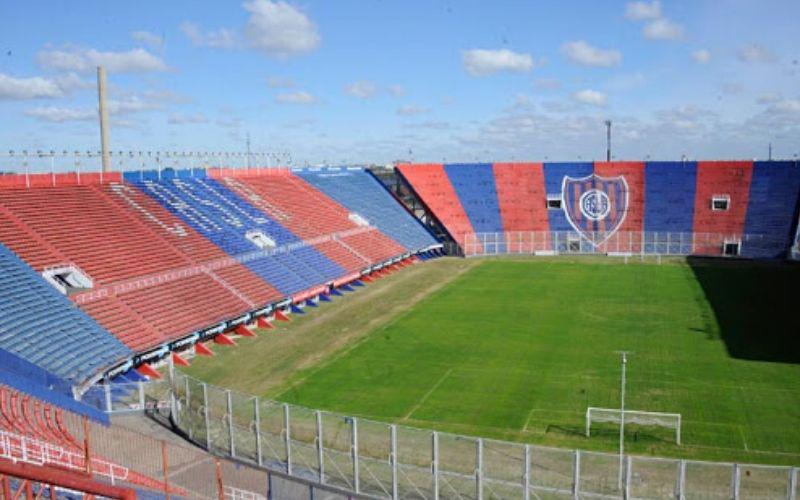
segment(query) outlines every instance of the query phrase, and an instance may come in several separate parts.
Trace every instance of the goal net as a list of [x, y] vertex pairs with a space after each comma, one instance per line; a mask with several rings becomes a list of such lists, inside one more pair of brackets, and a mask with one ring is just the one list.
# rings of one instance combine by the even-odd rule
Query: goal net
[[[681, 414], [673, 413], [652, 412], [631, 410], [624, 410], [624, 420], [625, 424], [634, 424], [646, 426], [653, 426], [671, 429], [675, 430], [676, 444], [681, 445]], [[586, 436], [589, 437], [592, 423], [607, 423], [622, 424], [622, 418], [621, 420], [622, 411], [618, 409], [588, 407], [586, 414]]]

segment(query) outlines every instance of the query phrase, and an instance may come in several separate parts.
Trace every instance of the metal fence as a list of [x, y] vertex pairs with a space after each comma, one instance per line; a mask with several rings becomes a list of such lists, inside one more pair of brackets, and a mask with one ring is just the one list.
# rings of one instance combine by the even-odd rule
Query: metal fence
[[[201, 447], [175, 443], [176, 439], [161, 440], [131, 429], [118, 422], [110, 426], [99, 424], [76, 414], [63, 412], [63, 425], [80, 451], [71, 445], [40, 441], [41, 437], [33, 438], [4, 435], [0, 442], [0, 457], [13, 453], [12, 459], [38, 465], [55, 465], [63, 468], [64, 458], [74, 456], [68, 468], [88, 473], [98, 479], [116, 486], [159, 492], [167, 498], [230, 500], [317, 499], [343, 500], [355, 498], [351, 492], [333, 486], [319, 484], [314, 477], [288, 474], [278, 469], [269, 470], [238, 460], [229, 460], [209, 454]], [[162, 382], [132, 384], [129, 394], [116, 393], [112, 397], [114, 413], [144, 410], [155, 418], [168, 422], [171, 396], [169, 384]], [[91, 403], [106, 402], [105, 398], [90, 398]], [[113, 475], [104, 468], [104, 463], [113, 468]], [[88, 470], [83, 457], [90, 457]]]
[[101, 408], [116, 412], [158, 409], [180, 433], [217, 456], [230, 457], [274, 471], [370, 497], [427, 499], [574, 498], [796, 498], [798, 493], [798, 467], [718, 463], [626, 455], [621, 462], [618, 454], [561, 449], [437, 432], [379, 422], [262, 399], [210, 385], [175, 370], [170, 380], [138, 385], [128, 396], [94, 397], [95, 401], [112, 401]]
[[534, 231], [520, 232], [466, 233], [461, 239], [464, 256], [506, 255], [599, 254], [643, 255], [713, 255], [718, 256], [726, 254], [726, 246], [730, 245], [727, 251], [737, 256], [746, 247], [748, 252], [752, 250], [758, 252], [764, 249], [776, 249], [786, 251], [786, 241], [778, 237], [755, 234], [700, 233], [690, 232], [638, 232], [628, 231], [579, 233], [575, 231]]

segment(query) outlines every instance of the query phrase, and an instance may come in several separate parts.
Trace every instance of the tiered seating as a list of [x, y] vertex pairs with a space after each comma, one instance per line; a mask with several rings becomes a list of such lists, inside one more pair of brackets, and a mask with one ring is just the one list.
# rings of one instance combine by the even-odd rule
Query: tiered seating
[[502, 230], [503, 224], [498, 203], [493, 170], [491, 164], [477, 164], [471, 165], [451, 164], [444, 167], [446, 172], [455, 191], [458, 196], [475, 232], [480, 233], [498, 232]]
[[[419, 199], [442, 224], [456, 242], [463, 244], [466, 235], [474, 233], [473, 227], [444, 169], [442, 164], [420, 164], [418, 165], [398, 165], [397, 170], [413, 189]], [[480, 253], [480, 247], [476, 251]]]
[[100, 327], [94, 320], [75, 307], [68, 299], [48, 284], [32, 269], [4, 246], [0, 244], [0, 348], [23, 358], [49, 372], [76, 385], [82, 383], [102, 369], [124, 359], [131, 354], [130, 350]]
[[[351, 213], [300, 178], [284, 171], [272, 175], [221, 179], [221, 181], [242, 197], [275, 218], [298, 236], [308, 241], [335, 235], [334, 240], [322, 247], [332, 253], [328, 256], [350, 271], [363, 269], [369, 265], [385, 261], [405, 252], [402, 247], [373, 227], [360, 226], [349, 218]], [[357, 214], [367, 220], [367, 214]]]
[[[25, 461], [31, 460], [43, 465], [81, 472], [86, 470], [86, 456], [83, 442], [75, 437], [69, 425], [78, 423], [78, 417], [13, 389], [0, 385], [0, 441], [2, 454], [10, 458]], [[162, 482], [153, 478], [94, 455], [91, 459], [91, 467], [93, 474], [114, 481], [120, 481], [149, 488], [163, 490], [164, 486]]]
[[425, 228], [385, 189], [375, 177], [362, 168], [325, 168], [323, 169], [301, 169], [292, 171], [297, 175], [351, 211], [358, 213], [367, 218], [371, 224], [403, 246], [412, 253], [427, 248], [438, 243]]
[[[205, 236], [225, 251], [228, 255], [240, 258], [247, 256], [244, 265], [284, 294], [290, 295], [317, 285], [332, 281], [346, 273], [342, 268], [311, 247], [303, 245], [300, 239], [254, 206], [240, 198], [214, 179], [206, 178], [204, 170], [197, 172], [198, 178], [171, 171], [160, 172], [132, 172], [125, 175], [125, 179], [138, 187], [201, 234]], [[275, 251], [262, 251], [245, 235], [252, 230], [259, 231], [274, 241], [279, 248]]]
[[[109, 195], [109, 199], [125, 210], [141, 214], [141, 221], [195, 263], [201, 264], [230, 258], [224, 251], [187, 225], [183, 221], [154, 200], [129, 184], [114, 183], [100, 187]], [[234, 288], [237, 295], [245, 301], [256, 306], [260, 306], [282, 299], [280, 292], [260, 278], [242, 264], [232, 261], [221, 267], [216, 267], [208, 274]]]
[[[697, 169], [697, 183], [694, 207], [694, 219], [693, 230], [697, 235], [705, 233], [728, 235], [736, 238], [744, 233], [745, 217], [748, 209], [750, 184], [753, 170], [753, 165], [751, 161], [721, 162], [698, 162]], [[701, 243], [695, 245], [695, 252], [703, 254], [722, 254], [722, 243], [715, 240], [707, 244]], [[714, 195], [726, 195], [730, 197], [730, 201], [728, 210], [713, 211], [711, 204]]]
[[793, 235], [794, 214], [798, 213], [800, 186], [800, 168], [795, 162], [754, 162], [749, 194], [749, 208], [746, 215], [744, 233], [750, 235], [764, 235], [742, 243], [742, 254], [747, 257], [766, 258], [782, 258], [787, 256], [786, 250], [792, 245]]
[[[24, 229], [6, 239], [7, 234], [0, 235], [7, 244], [24, 259], [34, 262], [38, 270], [55, 265], [75, 264], [94, 280], [92, 292], [73, 296], [74, 300], [92, 314], [98, 322], [134, 350], [140, 350], [183, 335], [248, 310], [251, 306], [216, 277], [202, 272], [190, 278], [162, 279], [166, 273], [186, 268], [194, 263], [141, 221], [143, 215], [116, 205], [98, 185], [82, 185], [0, 190], [0, 202], [7, 219]], [[148, 320], [157, 314], [161, 320], [157, 328]], [[45, 254], [37, 245], [50, 251]], [[147, 283], [142, 278], [155, 278]]]
[[[597, 162], [594, 167], [594, 173], [598, 176], [616, 183], [620, 178], [624, 180], [627, 187], [627, 206], [621, 223], [615, 228], [606, 226], [605, 221], [598, 221], [595, 230], [609, 238], [607, 244], [599, 245], [599, 251], [632, 252], [641, 252], [641, 241], [630, 237], [626, 238], [624, 236], [631, 233], [640, 234], [644, 229], [644, 199], [645, 195], [644, 176], [644, 162]], [[602, 179], [595, 179], [598, 187], [607, 182]], [[603, 186], [603, 191], [609, 191]], [[612, 206], [612, 214], [615, 209]]]
[[547, 208], [544, 202], [546, 196], [544, 184], [543, 167], [541, 163], [495, 163], [493, 167], [498, 201], [503, 223], [503, 231], [509, 233], [506, 237], [507, 250], [511, 253], [531, 253], [535, 251], [550, 250], [551, 244], [549, 236], [534, 241], [534, 235], [524, 234], [533, 232], [542, 233], [549, 231]]

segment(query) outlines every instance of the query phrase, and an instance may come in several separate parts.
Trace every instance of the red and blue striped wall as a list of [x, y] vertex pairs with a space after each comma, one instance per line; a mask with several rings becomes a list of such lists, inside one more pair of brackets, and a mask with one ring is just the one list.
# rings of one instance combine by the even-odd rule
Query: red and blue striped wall
[[[547, 210], [547, 196], [561, 197], [563, 178], [579, 179], [594, 174], [605, 178], [624, 177], [628, 187], [628, 205], [624, 220], [617, 232], [706, 233], [745, 236], [742, 246], [742, 256], [762, 258], [776, 258], [785, 256], [796, 232], [800, 199], [800, 164], [792, 161], [736, 161], [660, 162], [517, 163], [426, 165], [424, 173], [414, 165], [400, 165], [399, 172], [451, 233], [460, 235], [455, 241], [462, 242], [464, 233], [573, 231], [563, 210]], [[729, 210], [712, 211], [711, 201], [716, 194], [730, 197]], [[695, 253], [722, 253], [721, 245], [715, 242], [707, 248], [700, 244]], [[508, 252], [519, 251], [510, 237], [506, 244]], [[638, 247], [625, 250], [639, 251]]]

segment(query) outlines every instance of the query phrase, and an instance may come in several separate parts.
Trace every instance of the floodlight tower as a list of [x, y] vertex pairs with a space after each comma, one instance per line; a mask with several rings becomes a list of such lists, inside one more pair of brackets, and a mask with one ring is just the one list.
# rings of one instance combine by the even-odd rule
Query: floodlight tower
[[627, 353], [626, 351], [621, 351], [621, 396], [620, 419], [619, 448], [619, 488], [623, 488], [624, 454], [624, 436], [625, 414], [625, 399], [626, 377]]
[[605, 124], [607, 129], [607, 152], [606, 156], [607, 162], [611, 162], [611, 131], [612, 121], [610, 120], [605, 120]]
[[110, 169], [109, 142], [108, 119], [108, 111], [106, 105], [106, 72], [104, 66], [97, 66], [98, 103], [101, 138], [101, 151], [102, 171], [107, 173]]

